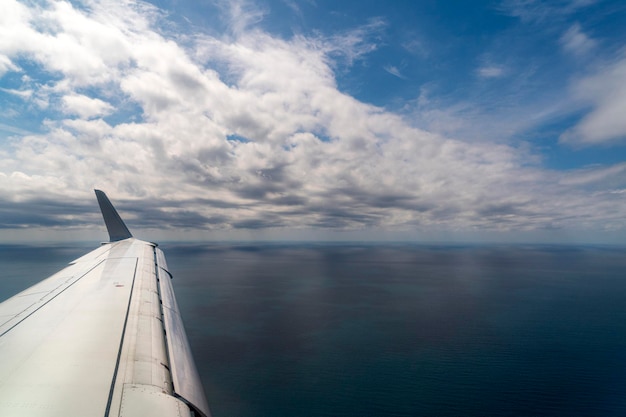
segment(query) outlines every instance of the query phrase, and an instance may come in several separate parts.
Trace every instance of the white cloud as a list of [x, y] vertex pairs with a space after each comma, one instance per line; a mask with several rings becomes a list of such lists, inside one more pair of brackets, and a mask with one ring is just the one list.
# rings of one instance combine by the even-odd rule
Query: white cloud
[[480, 77], [485, 78], [498, 78], [504, 75], [504, 70], [502, 67], [498, 66], [489, 65], [487, 66], [483, 66], [477, 69], [477, 73]]
[[3, 55], [0, 55], [0, 77], [2, 77], [6, 72], [11, 71], [15, 71], [19, 69], [13, 64], [9, 58]]
[[29, 89], [25, 90], [9, 89], [5, 88], [0, 88], [0, 91], [13, 95], [17, 96], [23, 99], [27, 99], [31, 97], [33, 93], [33, 90]]
[[583, 33], [579, 24], [575, 23], [563, 34], [560, 40], [563, 47], [566, 51], [575, 55], [581, 56], [589, 52], [595, 47], [596, 43], [593, 39], [589, 38], [585, 33]]
[[264, 19], [268, 12], [267, 10], [257, 3], [250, 0], [217, 0], [215, 3], [222, 11], [224, 15], [228, 16], [229, 27], [232, 33], [236, 36], [243, 34], [250, 30], [253, 30], [256, 24], [260, 23]]
[[575, 12], [599, 2], [600, 0], [560, 0], [547, 2], [540, 0], [502, 0], [498, 7], [499, 10], [509, 15], [520, 18], [524, 22], [544, 22], [549, 19], [554, 20], [570, 15]]
[[582, 145], [605, 144], [626, 141], [626, 118], [624, 118], [624, 109], [626, 109], [626, 58], [622, 57], [614, 63], [601, 67], [596, 73], [576, 81], [572, 87], [574, 97], [584, 105], [591, 106], [591, 110], [573, 127], [564, 133], [560, 140], [566, 143]]
[[0, 123], [0, 131], [3, 131], [12, 133], [20, 135], [29, 135], [33, 133], [17, 127], [13, 126], [2, 123]]
[[397, 67], [390, 65], [388, 65], [383, 67], [384, 70], [398, 78], [406, 80], [408, 78], [404, 75], [403, 75]]
[[365, 55], [375, 50], [379, 47], [381, 32], [387, 25], [386, 21], [381, 18], [373, 18], [366, 24], [333, 36], [328, 39], [324, 38], [320, 39], [322, 48], [325, 53], [332, 55], [337, 55], [345, 59], [348, 65], [361, 58]]
[[97, 98], [91, 98], [81, 94], [72, 93], [64, 96], [62, 99], [63, 107], [63, 111], [72, 115], [77, 115], [82, 118], [92, 118], [98, 116], [104, 116], [109, 114], [114, 110], [112, 105]]
[[131, 26], [122, 28], [116, 27], [114, 23], [131, 23], [123, 20], [136, 18], [136, 25], [140, 28], [145, 18], [126, 6], [125, 14], [117, 18], [118, 22], [111, 21], [112, 13], [102, 11], [113, 3], [106, 2], [90, 4], [95, 9], [93, 15], [87, 15], [63, 1], [50, 2], [48, 8], [38, 7], [29, 8], [13, 0], [7, 0], [4, 5], [6, 9], [0, 19], [0, 52], [8, 56], [29, 56], [44, 67], [48, 72], [61, 74], [66, 85], [71, 82], [72, 87], [106, 83], [112, 79], [123, 64], [128, 62], [133, 37], [132, 32], [135, 27]]
[[293, 13], [299, 17], [302, 17], [302, 11], [300, 7], [295, 0], [283, 0], [283, 2]]
[[[626, 171], [626, 162], [608, 167], [593, 167], [574, 171], [569, 173], [569, 175], [561, 180], [561, 184], [572, 185], [581, 185], [604, 184], [618, 180], [616, 181], [624, 182], [623, 178]], [[607, 192], [615, 193], [613, 190]]]
[[[518, 230], [566, 226], [585, 220], [590, 226], [616, 220], [615, 193], [590, 198], [587, 184], [562, 182], [563, 175], [534, 166], [532, 152], [487, 140], [473, 142], [424, 131], [398, 115], [361, 102], [337, 90], [333, 62], [339, 55], [349, 64], [378, 46], [377, 33], [385, 25], [380, 19], [336, 37], [279, 39], [250, 27], [260, 15], [237, 2], [231, 15], [238, 32], [236, 38], [187, 37], [184, 45], [157, 29], [154, 9], [140, 3], [95, 3], [85, 10], [56, 2], [31, 8], [9, 2], [18, 12], [10, 24], [19, 36], [0, 37], [0, 53], [17, 63], [25, 56], [55, 76], [52, 83], [30, 83], [34, 95], [48, 98], [51, 103], [62, 103], [65, 113], [46, 123], [47, 133], [16, 138], [0, 159], [0, 195], [6, 202], [63, 196], [66, 201], [84, 201], [93, 187], [105, 188], [114, 199], [145, 199], [164, 209], [148, 213], [163, 222], [190, 228], [279, 226], [358, 228], [365, 227]], [[133, 103], [141, 108], [141, 117], [106, 123], [101, 117], [116, 111], [112, 103]], [[173, 215], [183, 208], [194, 215], [187, 222]], [[621, 188], [611, 176], [611, 189]], [[144, 225], [150, 226], [150, 216], [143, 216]], [[247, 140], [229, 140], [234, 134]], [[601, 191], [602, 181], [591, 185]]]
[[421, 38], [414, 34], [411, 34], [410, 38], [404, 42], [400, 45], [406, 50], [412, 54], [418, 56], [422, 58], [427, 58], [429, 55], [429, 50], [426, 43]]

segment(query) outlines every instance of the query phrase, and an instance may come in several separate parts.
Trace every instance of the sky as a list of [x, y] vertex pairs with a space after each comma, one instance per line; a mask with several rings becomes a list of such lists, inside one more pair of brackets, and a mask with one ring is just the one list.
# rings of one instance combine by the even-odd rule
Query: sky
[[172, 239], [268, 239], [456, 241], [508, 241], [626, 243], [626, 2], [605, 0], [375, 1], [270, 0], [38, 1], [1, 0], [0, 9], [0, 219], [0, 241], [103, 237], [103, 226], [92, 189], [104, 189], [136, 235]]

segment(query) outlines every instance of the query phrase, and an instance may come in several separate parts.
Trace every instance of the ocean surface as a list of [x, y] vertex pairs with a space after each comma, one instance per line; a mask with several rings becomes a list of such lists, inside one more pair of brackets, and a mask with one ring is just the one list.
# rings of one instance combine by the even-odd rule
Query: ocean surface
[[[182, 244], [161, 244], [174, 277], [173, 283], [188, 334], [214, 417], [313, 416], [626, 416], [626, 248], [561, 246], [476, 246], [236, 243]], [[0, 301], [62, 268], [66, 263], [95, 248], [96, 244], [31, 246], [0, 245]]]

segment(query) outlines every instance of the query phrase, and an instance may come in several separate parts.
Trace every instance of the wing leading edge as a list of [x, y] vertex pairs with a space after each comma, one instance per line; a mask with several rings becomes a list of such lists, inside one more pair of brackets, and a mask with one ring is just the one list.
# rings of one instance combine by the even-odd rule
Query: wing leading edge
[[180, 317], [163, 252], [155, 244], [134, 239], [104, 193], [95, 191], [112, 241], [72, 262], [63, 270], [0, 304], [0, 415], [41, 416], [113, 416], [136, 417], [149, 415], [157, 417], [178, 416], [211, 416]]

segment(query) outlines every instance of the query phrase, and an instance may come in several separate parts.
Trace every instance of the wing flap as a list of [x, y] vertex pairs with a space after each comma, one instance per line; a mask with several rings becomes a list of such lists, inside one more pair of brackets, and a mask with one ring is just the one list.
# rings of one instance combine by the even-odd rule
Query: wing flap
[[157, 256], [159, 280], [163, 305], [163, 319], [167, 337], [166, 339], [175, 393], [192, 406], [204, 416], [210, 416], [209, 408], [186, 334], [174, 294], [171, 282], [171, 274], [166, 269], [165, 258], [161, 250], [156, 248]]
[[147, 416], [156, 417], [170, 417], [174, 416], [183, 417], [191, 417], [190, 410], [185, 403], [174, 397], [163, 393], [157, 387], [132, 384], [128, 384], [124, 386], [122, 402], [120, 409], [120, 415], [127, 417], [143, 417]]

